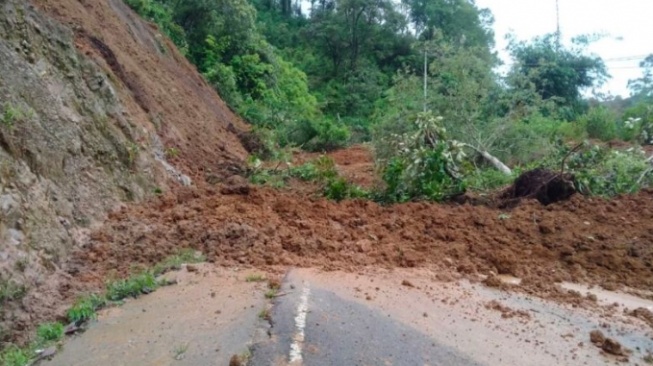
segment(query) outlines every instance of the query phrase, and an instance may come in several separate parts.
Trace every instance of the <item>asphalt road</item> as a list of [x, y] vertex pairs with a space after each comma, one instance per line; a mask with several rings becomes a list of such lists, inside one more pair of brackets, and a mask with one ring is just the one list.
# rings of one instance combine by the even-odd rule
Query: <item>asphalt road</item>
[[[630, 364], [646, 364], [645, 357], [653, 352], [653, 333], [650, 326], [624, 314], [624, 309], [642, 307], [653, 309], [653, 302], [627, 295], [595, 290], [600, 307], [581, 309], [509, 291], [502, 291], [460, 280], [443, 281], [440, 273], [424, 269], [363, 269], [360, 273], [326, 272], [313, 269], [294, 269], [287, 274], [277, 298], [271, 303], [264, 298], [267, 282], [247, 282], [247, 277], [257, 271], [219, 268], [205, 263], [193, 271], [181, 271], [168, 274], [178, 280], [178, 285], [161, 288], [152, 294], [103, 311], [86, 332], [67, 340], [62, 350], [47, 365], [77, 366], [216, 365], [245, 366], [229, 362], [235, 354], [248, 359], [251, 366], [338, 366], [527, 365], [615, 365], [619, 358], [605, 354], [590, 342], [589, 333], [598, 329], [630, 350], [627, 355]], [[261, 319], [262, 311], [271, 307], [268, 320]], [[582, 293], [588, 290], [580, 287], [570, 287]], [[616, 309], [608, 305], [620, 303]]]
[[[301, 348], [303, 364], [317, 366], [348, 365], [354, 366], [393, 365], [481, 365], [465, 355], [445, 345], [436, 342], [425, 334], [366, 306], [346, 300], [327, 290], [316, 288], [310, 290], [310, 297], [307, 304], [310, 311], [307, 315], [304, 340], [297, 336], [298, 331], [295, 320], [297, 304], [301, 302], [301, 290], [292, 295], [281, 298], [272, 312], [274, 341], [262, 343], [254, 347], [251, 365], [268, 366], [272, 364], [283, 364], [284, 355], [291, 353], [291, 344], [298, 344]], [[299, 357], [295, 363], [300, 364]]]
[[[415, 271], [356, 274], [321, 272], [314, 270], [294, 270], [289, 273], [272, 311], [272, 325], [269, 339], [253, 346], [250, 366], [286, 365], [326, 366], [331, 365], [589, 365], [614, 364], [618, 358], [604, 354], [589, 341], [589, 332], [600, 328], [603, 333], [618, 340], [626, 347], [634, 351], [629, 358], [637, 362], [653, 349], [653, 339], [645, 326], [604, 326], [608, 318], [600, 311], [587, 311], [543, 300], [460, 282], [450, 283], [434, 282], [428, 272]], [[503, 306], [502, 312], [489, 305], [492, 301]]]

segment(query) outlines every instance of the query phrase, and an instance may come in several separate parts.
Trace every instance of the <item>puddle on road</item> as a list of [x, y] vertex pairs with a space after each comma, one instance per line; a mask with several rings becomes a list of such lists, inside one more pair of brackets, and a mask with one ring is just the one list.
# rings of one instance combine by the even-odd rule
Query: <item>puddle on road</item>
[[609, 291], [601, 288], [595, 287], [590, 288], [590, 286], [566, 282], [559, 284], [563, 289], [577, 291], [583, 294], [589, 293], [596, 296], [600, 305], [610, 305], [616, 303], [622, 307], [631, 309], [644, 308], [653, 311], [653, 301], [644, 299], [639, 297], [623, 293], [613, 291]]

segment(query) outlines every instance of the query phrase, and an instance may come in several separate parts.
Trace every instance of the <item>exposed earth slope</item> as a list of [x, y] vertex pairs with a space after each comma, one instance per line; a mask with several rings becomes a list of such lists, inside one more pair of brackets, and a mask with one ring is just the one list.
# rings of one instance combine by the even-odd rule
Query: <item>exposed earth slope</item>
[[141, 20], [122, 1], [40, 1], [32, 3], [12, 0], [0, 3], [0, 172], [0, 283], [11, 290], [13, 300], [3, 296], [0, 329], [3, 336], [24, 330], [44, 316], [43, 306], [50, 308], [66, 296], [69, 282], [59, 270], [72, 250], [85, 242], [91, 229], [103, 221], [109, 211], [126, 202], [139, 202], [160, 190], [165, 191], [211, 175], [220, 178], [225, 170], [237, 170], [246, 154], [234, 133], [245, 128], [184, 58], [153, 26]]

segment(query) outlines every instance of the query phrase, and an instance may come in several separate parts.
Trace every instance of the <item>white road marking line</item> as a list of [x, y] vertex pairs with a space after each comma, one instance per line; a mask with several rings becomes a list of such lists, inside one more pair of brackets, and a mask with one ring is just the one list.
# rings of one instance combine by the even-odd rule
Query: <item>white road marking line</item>
[[302, 347], [305, 336], [306, 319], [308, 310], [308, 300], [310, 293], [310, 289], [306, 283], [301, 295], [299, 303], [297, 307], [297, 311], [295, 319], [296, 331], [290, 350], [289, 357], [290, 364], [301, 364], [303, 359], [302, 354]]

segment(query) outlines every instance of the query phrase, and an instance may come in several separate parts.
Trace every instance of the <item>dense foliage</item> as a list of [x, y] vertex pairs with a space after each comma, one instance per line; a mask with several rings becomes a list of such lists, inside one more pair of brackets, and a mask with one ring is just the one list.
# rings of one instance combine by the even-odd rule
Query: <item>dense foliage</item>
[[[494, 51], [493, 17], [489, 10], [479, 8], [473, 0], [404, 0], [400, 3], [387, 0], [313, 0], [309, 3], [263, 0], [125, 0], [132, 8], [158, 25], [186, 55], [233, 109], [255, 126], [272, 150], [290, 146], [322, 151], [339, 148], [353, 142], [372, 141], [386, 186], [384, 201], [401, 201], [418, 198], [441, 200], [468, 188], [492, 188], [508, 181], [486, 157], [491, 156], [519, 171], [524, 167], [542, 165], [560, 152], [563, 145], [587, 139], [609, 141], [620, 139], [636, 144], [653, 144], [653, 54], [641, 62], [643, 76], [630, 82], [633, 98], [588, 99], [586, 94], [609, 78], [603, 60], [587, 52], [587, 47], [597, 37], [579, 36], [569, 45], [560, 44], [559, 34], [543, 35], [527, 42], [512, 38], [508, 49], [514, 60], [506, 77], [493, 72], [498, 64]], [[425, 147], [414, 140], [411, 149], [398, 149], [396, 143], [408, 144], [408, 140], [437, 127], [443, 133], [436, 143]], [[324, 189], [336, 198], [360, 195], [334, 177]], [[456, 164], [461, 175], [450, 174], [452, 160], [446, 158], [454, 140], [467, 156]], [[254, 177], [267, 183], [279, 174], [261, 172]], [[606, 154], [601, 162], [617, 170]]]

